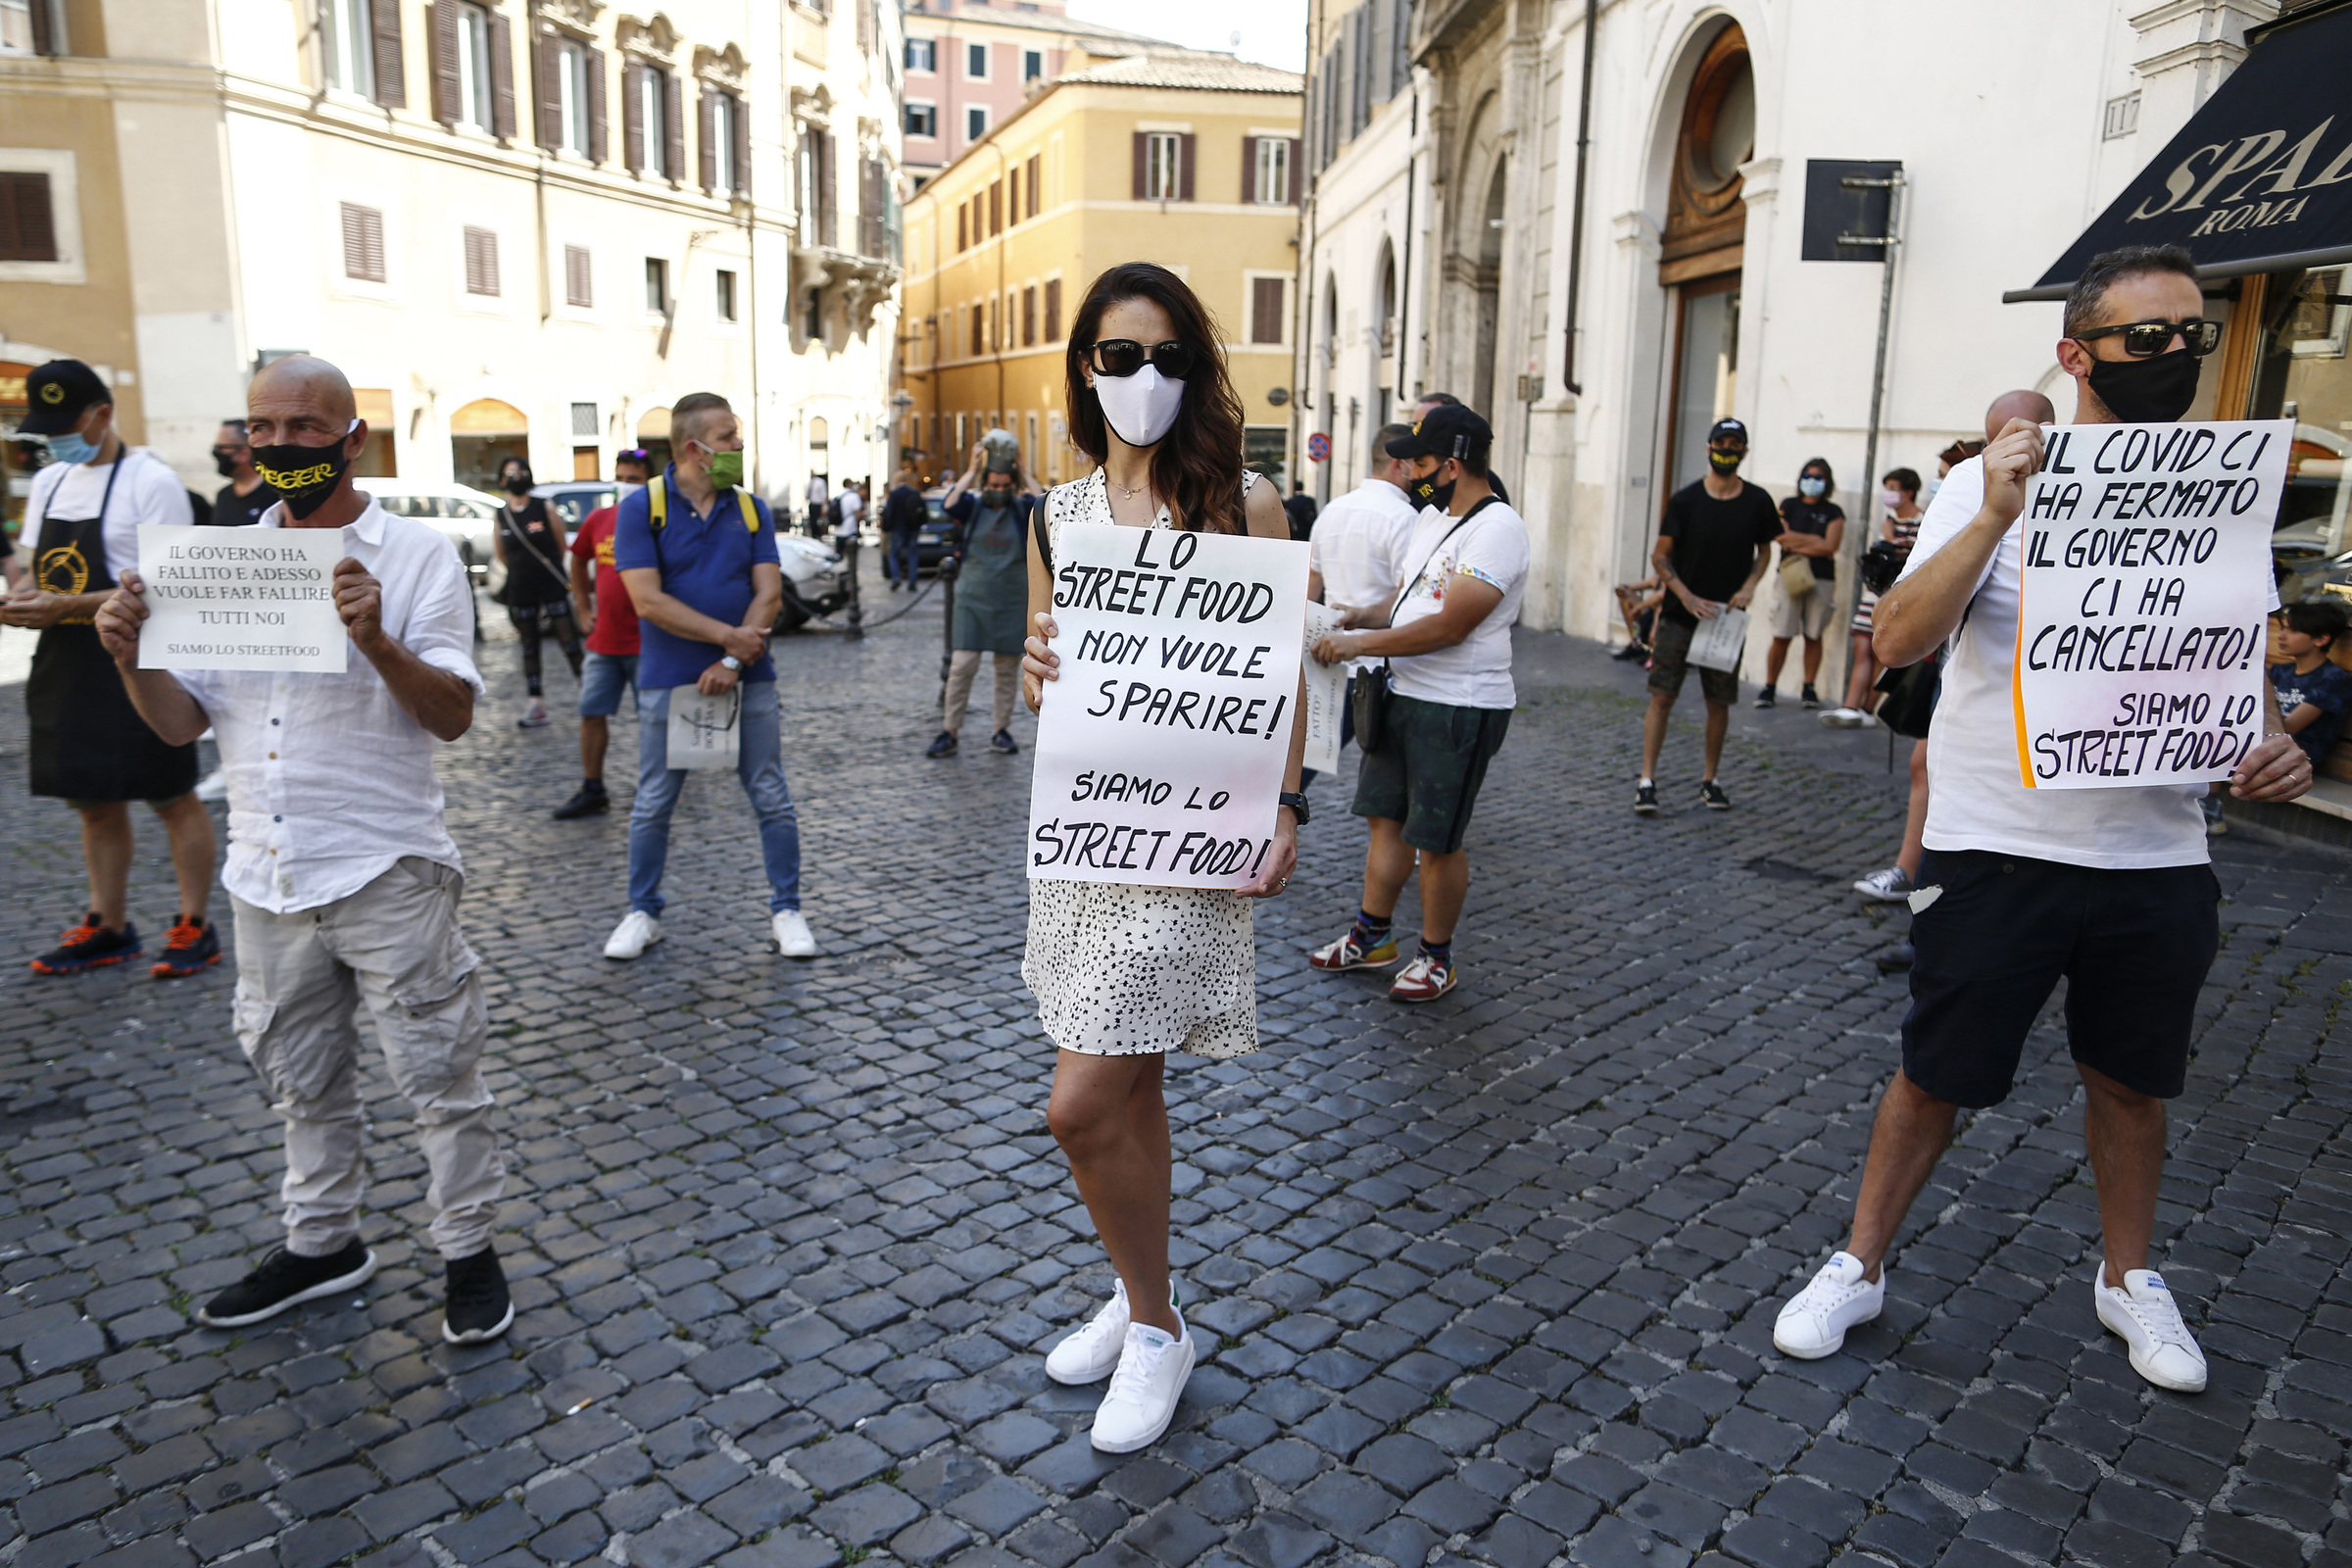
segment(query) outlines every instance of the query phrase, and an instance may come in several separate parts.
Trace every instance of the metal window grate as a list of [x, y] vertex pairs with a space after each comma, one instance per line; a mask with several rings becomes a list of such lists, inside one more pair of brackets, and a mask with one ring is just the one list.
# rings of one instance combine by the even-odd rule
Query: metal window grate
[[570, 422], [571, 432], [574, 437], [596, 438], [600, 433], [598, 405], [593, 402], [575, 402], [570, 405]]

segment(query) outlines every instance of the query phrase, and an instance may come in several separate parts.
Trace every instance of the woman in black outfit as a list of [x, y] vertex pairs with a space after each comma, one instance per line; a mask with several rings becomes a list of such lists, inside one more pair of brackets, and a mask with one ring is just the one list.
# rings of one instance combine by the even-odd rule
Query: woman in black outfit
[[517, 727], [540, 727], [550, 722], [542, 692], [541, 638], [548, 633], [555, 635], [576, 679], [582, 669], [582, 642], [570, 610], [568, 574], [564, 568], [566, 542], [561, 519], [552, 514], [543, 500], [532, 497], [532, 473], [524, 460], [510, 458], [501, 466], [501, 483], [509, 498], [499, 513], [493, 552], [507, 573], [501, 598], [521, 640], [523, 667], [530, 703]]

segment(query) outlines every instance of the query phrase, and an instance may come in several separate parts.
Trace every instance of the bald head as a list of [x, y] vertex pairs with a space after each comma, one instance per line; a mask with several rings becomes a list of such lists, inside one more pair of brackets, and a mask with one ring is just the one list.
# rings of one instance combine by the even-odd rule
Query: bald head
[[1989, 405], [1984, 415], [1984, 435], [1987, 442], [1997, 437], [2011, 419], [2022, 419], [2036, 425], [2056, 423], [2055, 409], [2050, 400], [2039, 392], [2021, 389], [2003, 393]]
[[328, 361], [299, 354], [275, 361], [261, 369], [248, 386], [248, 426], [251, 442], [257, 447], [283, 444], [321, 446], [343, 439], [356, 418], [356, 399], [345, 375]]

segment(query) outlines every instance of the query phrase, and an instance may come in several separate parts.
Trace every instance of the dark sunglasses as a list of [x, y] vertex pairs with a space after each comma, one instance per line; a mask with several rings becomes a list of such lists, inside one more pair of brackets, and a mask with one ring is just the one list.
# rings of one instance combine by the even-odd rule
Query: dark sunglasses
[[2178, 323], [2155, 319], [2104, 326], [2074, 334], [2078, 341], [2086, 342], [2102, 337], [2122, 335], [2126, 354], [2133, 358], [2149, 358], [2165, 353], [2176, 335], [2181, 338], [2188, 354], [2202, 358], [2218, 349], [2222, 332], [2222, 322], [2201, 318], [2191, 318]]
[[1173, 380], [1184, 380], [1196, 362], [1196, 353], [1190, 345], [1173, 340], [1148, 346], [1131, 339], [1097, 340], [1088, 351], [1097, 373], [1121, 378], [1137, 374], [1147, 362], [1154, 366], [1163, 377]]

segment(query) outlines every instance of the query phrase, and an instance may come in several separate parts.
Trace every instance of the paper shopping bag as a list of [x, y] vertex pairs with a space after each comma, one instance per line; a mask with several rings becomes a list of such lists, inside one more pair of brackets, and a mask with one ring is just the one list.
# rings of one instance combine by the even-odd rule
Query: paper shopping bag
[[667, 736], [667, 765], [674, 769], [735, 768], [739, 755], [740, 685], [716, 696], [704, 695], [695, 685], [674, 687], [670, 694]]
[[1747, 635], [1748, 612], [1725, 606], [1713, 618], [1700, 620], [1691, 637], [1688, 662], [1694, 666], [1728, 672], [1738, 671]]

